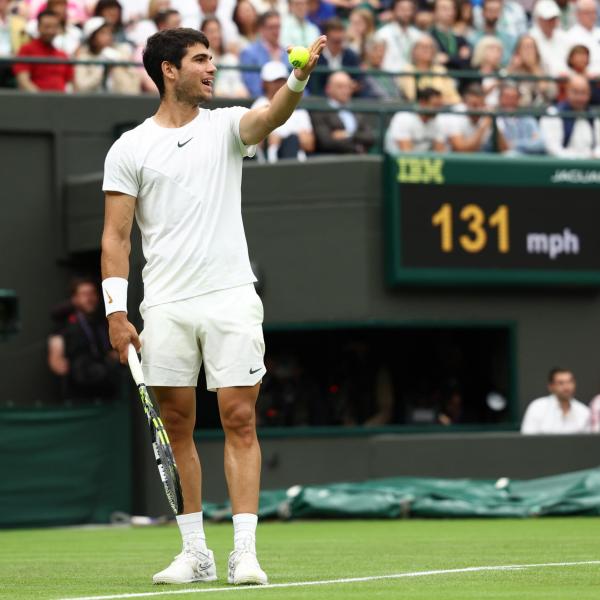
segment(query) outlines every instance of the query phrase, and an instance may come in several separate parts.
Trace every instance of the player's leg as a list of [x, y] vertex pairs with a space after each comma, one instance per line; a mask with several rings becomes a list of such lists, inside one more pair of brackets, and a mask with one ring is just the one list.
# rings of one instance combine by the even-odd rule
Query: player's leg
[[218, 400], [221, 421], [225, 435], [225, 445], [224, 460], [225, 472], [232, 508], [234, 531], [234, 550], [230, 555], [228, 569], [228, 582], [235, 584], [267, 584], [267, 576], [261, 568], [256, 557], [256, 531], [260, 482], [261, 454], [256, 432], [256, 415], [255, 410], [260, 384], [252, 386], [227, 387], [218, 389]]

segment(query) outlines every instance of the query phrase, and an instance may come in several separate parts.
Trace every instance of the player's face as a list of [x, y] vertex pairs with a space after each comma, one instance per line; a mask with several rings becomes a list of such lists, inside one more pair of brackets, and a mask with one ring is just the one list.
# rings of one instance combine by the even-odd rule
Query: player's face
[[176, 70], [177, 76], [174, 89], [176, 98], [180, 101], [192, 104], [197, 104], [211, 99], [213, 95], [213, 87], [216, 71], [216, 67], [212, 61], [212, 56], [208, 49], [202, 44], [197, 44], [188, 48], [182, 60], [180, 69]]

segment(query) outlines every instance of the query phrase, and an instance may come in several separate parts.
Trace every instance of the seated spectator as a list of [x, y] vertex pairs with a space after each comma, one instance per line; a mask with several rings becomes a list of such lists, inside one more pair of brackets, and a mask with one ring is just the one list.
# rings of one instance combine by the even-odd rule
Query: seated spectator
[[[499, 116], [496, 120], [497, 126], [506, 141], [507, 147], [506, 153], [511, 155], [528, 154], [544, 154], [545, 148], [538, 122], [534, 117], [526, 115], [520, 116]], [[499, 89], [499, 110], [510, 112], [518, 112], [520, 103], [520, 93], [518, 85], [514, 82], [504, 81]]]
[[126, 30], [123, 21], [122, 12], [122, 7], [118, 0], [98, 0], [94, 10], [94, 16], [103, 18], [112, 28], [112, 34], [114, 42], [118, 44], [131, 43], [127, 36]]
[[227, 0], [171, 0], [171, 8], [178, 10], [180, 12], [182, 20], [182, 26], [194, 29], [199, 29], [201, 22], [206, 18], [213, 16], [218, 18], [222, 28], [225, 46], [228, 51], [233, 51], [239, 45], [239, 35], [238, 30], [232, 19], [233, 8], [231, 2]]
[[280, 42], [283, 47], [292, 46], [301, 46], [308, 47], [320, 36], [320, 32], [319, 28], [307, 19], [308, 9], [308, 0], [289, 0], [289, 13], [282, 18]]
[[[141, 73], [135, 66], [127, 67], [120, 66], [106, 67], [102, 65], [81, 64], [75, 67], [75, 87], [77, 91], [90, 93], [94, 92], [109, 91], [114, 93], [133, 94], [139, 94], [141, 90]], [[83, 31], [85, 42], [77, 54], [77, 58], [84, 60], [113, 61], [129, 61], [133, 59], [131, 46], [127, 43], [116, 44], [113, 39], [111, 25], [101, 17], [92, 17], [85, 23]]]
[[259, 35], [258, 30], [258, 14], [254, 6], [250, 0], [238, 0], [234, 10], [232, 19], [238, 30], [239, 35], [238, 40], [239, 50], [241, 51], [251, 44], [257, 41]]
[[[518, 41], [516, 46], [510, 63], [506, 71], [507, 75], [533, 75], [537, 77], [546, 75], [541, 63], [541, 59], [535, 39], [530, 35], [524, 35]], [[521, 97], [521, 107], [532, 106], [546, 105], [552, 102], [556, 98], [558, 90], [557, 86], [552, 80], [523, 80], [519, 82], [519, 89]]]
[[497, 76], [500, 70], [503, 51], [502, 43], [498, 38], [491, 36], [483, 36], [479, 41], [474, 49], [472, 63], [473, 68], [477, 69], [483, 76], [482, 83], [482, 87], [486, 97], [486, 105], [491, 106], [496, 106], [498, 102], [497, 86], [501, 83]]
[[363, 114], [354, 114], [348, 107], [355, 84], [347, 73], [340, 71], [334, 73], [329, 77], [325, 90], [329, 105], [336, 110], [332, 112], [312, 112], [311, 117], [316, 139], [317, 152], [326, 153], [349, 154], [359, 154], [367, 152], [374, 143], [374, 134]]
[[[209, 42], [214, 64], [218, 67], [224, 66], [231, 67], [239, 66], [239, 59], [232, 53], [225, 52], [222, 38], [220, 22], [216, 17], [209, 17], [202, 22], [201, 27]], [[246, 98], [250, 95], [243, 82], [240, 71], [232, 68], [224, 69], [219, 68], [216, 73], [213, 85], [214, 94], [219, 97], [240, 98]]]
[[[306, 155], [315, 151], [315, 138], [309, 114], [306, 110], [297, 108], [283, 125], [273, 131], [266, 140], [266, 158], [270, 163], [274, 163], [283, 158], [296, 158], [301, 161], [306, 160]], [[252, 108], [256, 108], [268, 105], [278, 90], [285, 84], [288, 77], [288, 70], [280, 61], [272, 61], [265, 64], [261, 70], [261, 77], [264, 95], [254, 101]], [[263, 155], [264, 155], [264, 148], [260, 147]]]
[[[522, 5], [522, 0], [518, 1], [514, 0], [502, 0], [501, 12], [497, 26], [497, 31], [505, 35], [516, 39], [527, 32], [528, 26], [527, 14]], [[475, 28], [481, 31], [485, 31], [483, 11], [484, 2], [480, 2], [474, 8], [474, 18]]]
[[580, 75], [573, 75], [568, 81], [566, 93], [567, 100], [558, 104], [556, 108], [550, 108], [547, 116], [542, 117], [540, 124], [543, 138], [545, 142], [546, 151], [549, 155], [564, 158], [582, 159], [589, 158], [600, 158], [600, 122], [598, 118], [585, 117], [561, 116], [557, 111], [588, 111], [591, 96], [590, 85], [587, 79]]
[[335, 6], [327, 0], [309, 0], [309, 11], [308, 16], [309, 20], [322, 30], [323, 24], [330, 19], [336, 16]]
[[[89, 10], [95, 4], [87, 0], [68, 0], [67, 9], [67, 22], [76, 25], [81, 25], [90, 17]], [[39, 13], [43, 10], [50, 10], [46, 0], [23, 0], [14, 4], [19, 5], [19, 14], [30, 20], [37, 20]]]
[[551, 395], [536, 399], [528, 406], [524, 416], [521, 428], [521, 434], [565, 434], [588, 433], [590, 429], [590, 412], [588, 407], [574, 398], [576, 383], [573, 373], [567, 369], [556, 368], [551, 370], [548, 380], [548, 390]]
[[577, 0], [576, 5], [576, 13], [577, 23], [570, 28], [567, 34], [568, 46], [583, 45], [587, 47], [590, 53], [590, 70], [596, 74], [600, 74], [600, 28], [596, 24], [598, 18], [596, 0]]
[[398, 71], [403, 64], [410, 62], [411, 52], [415, 43], [419, 38], [423, 34], [413, 26], [415, 12], [415, 4], [413, 0], [394, 0], [393, 7], [393, 20], [382, 27], [375, 33], [376, 39], [385, 41], [386, 45], [386, 51], [383, 62], [383, 69], [390, 71]]
[[[346, 67], [356, 68], [360, 67], [360, 60], [357, 54], [345, 45], [346, 38], [345, 27], [342, 21], [336, 17], [324, 23], [323, 32], [327, 37], [326, 45], [319, 57], [317, 65], [334, 70]], [[329, 75], [325, 74], [313, 73], [310, 78], [308, 86], [311, 93], [315, 94], [322, 95], [326, 85]], [[362, 84], [363, 79], [360, 75], [352, 74], [351, 77], [354, 82], [354, 92], [356, 93]]]
[[[26, 25], [25, 19], [19, 15], [11, 14], [9, 7], [10, 0], [0, 0], [0, 57], [12, 56], [17, 54], [21, 46], [29, 40], [25, 29]], [[14, 79], [11, 64], [0, 65], [0, 87], [9, 87], [14, 85]]]
[[457, 19], [453, 28], [453, 31], [456, 35], [467, 39], [470, 44], [469, 38], [475, 31], [473, 17], [473, 5], [470, 0], [458, 0], [457, 4], [458, 8], [457, 13]]
[[[53, 45], [56, 49], [61, 50], [69, 56], [73, 56], [81, 44], [82, 33], [80, 28], [67, 21], [67, 9], [68, 5], [66, 0], [48, 0], [47, 5], [47, 10], [53, 12], [59, 17], [60, 23], [60, 28], [59, 32], [53, 41]], [[27, 32], [32, 38], [36, 38], [38, 35], [36, 19], [32, 19], [27, 24]]]
[[577, 21], [575, 14], [576, 10], [575, 5], [575, 0], [555, 0], [561, 12], [560, 19], [560, 25], [562, 29], [568, 31]]
[[414, 19], [414, 24], [416, 28], [420, 31], [425, 33], [429, 33], [434, 23], [433, 2], [425, 6], [419, 3], [417, 7]]
[[145, 16], [129, 26], [127, 33], [127, 37], [136, 47], [145, 46], [147, 39], [159, 30], [155, 21], [160, 14], [165, 18], [168, 11], [172, 11], [179, 16], [179, 27], [181, 24], [181, 17], [179, 12], [171, 8], [171, 4], [170, 0], [150, 0], [147, 13]]
[[[383, 100], [399, 99], [401, 95], [393, 77], [383, 74], [367, 74], [364, 79], [361, 97], [368, 98], [377, 98]], [[365, 59], [362, 65], [365, 70], [381, 70], [386, 45], [384, 41], [371, 38], [366, 45]]]
[[375, 34], [375, 18], [372, 11], [368, 9], [360, 6], [353, 9], [350, 15], [349, 22], [346, 30], [347, 42], [347, 47], [354, 51], [363, 61], [366, 57], [366, 48], [367, 44]]
[[275, 11], [282, 16], [288, 13], [288, 4], [287, 0], [251, 0], [259, 16], [264, 14], [267, 12]]
[[[597, 73], [590, 72], [590, 52], [587, 46], [581, 45], [575, 45], [570, 49], [567, 60], [568, 71], [567, 75], [570, 76], [576, 74], [582, 75], [590, 81], [591, 94], [590, 105], [600, 105], [600, 90], [599, 83], [591, 80], [597, 77]], [[564, 91], [560, 95], [560, 100], [564, 100]]]
[[454, 0], [436, 0], [434, 12], [434, 23], [430, 33], [438, 45], [438, 53], [435, 61], [445, 66], [450, 69], [467, 69], [470, 67], [471, 53], [471, 47], [465, 38], [456, 35], [453, 31], [457, 15]]
[[[72, 65], [64, 64], [32, 64], [16, 63], [13, 67], [19, 89], [30, 92], [47, 91], [65, 92], [68, 84], [72, 81], [74, 73]], [[53, 47], [53, 40], [60, 31], [60, 18], [51, 11], [42, 11], [38, 16], [38, 31], [39, 37], [21, 47], [17, 56], [28, 57], [39, 57], [68, 59], [67, 54]]]
[[[285, 64], [288, 63], [287, 53], [285, 49], [281, 47], [279, 42], [281, 23], [279, 14], [273, 11], [269, 11], [260, 16], [259, 23], [259, 39], [255, 42], [244, 49], [240, 56], [240, 64], [247, 66], [261, 67], [268, 62], [273, 60], [277, 60]], [[262, 93], [262, 85], [259, 72], [249, 71], [245, 71], [242, 76], [245, 86], [252, 97], [259, 97]]]
[[436, 73], [436, 75], [414, 76], [403, 76], [398, 78], [398, 83], [401, 91], [405, 98], [411, 102], [415, 102], [417, 89], [433, 88], [439, 90], [442, 95], [443, 105], [453, 105], [462, 101], [456, 89], [455, 81], [451, 77], [445, 76], [446, 68], [440, 65], [434, 64], [437, 46], [432, 37], [426, 34], [422, 34], [418, 41], [414, 44], [411, 55], [413, 63], [404, 65], [402, 69], [403, 72], [429, 72]]
[[548, 75], [557, 76], [566, 70], [566, 58], [568, 47], [568, 40], [566, 32], [562, 31], [559, 26], [560, 11], [554, 0], [538, 0], [535, 6], [533, 16], [536, 24], [530, 29], [530, 35], [536, 42], [540, 54], [543, 71]]
[[[494, 144], [492, 139], [493, 123], [491, 116], [457, 114], [443, 116], [440, 120], [440, 127], [452, 151], [468, 153], [473, 152], [489, 152], [494, 151]], [[485, 111], [485, 94], [480, 84], [472, 83], [466, 89], [464, 95], [464, 106], [460, 107], [461, 111], [469, 110], [474, 111]], [[507, 146], [500, 132], [497, 132], [499, 150], [505, 151]]]
[[503, 66], [507, 65], [513, 53], [516, 42], [516, 37], [504, 30], [500, 28], [499, 24], [503, 6], [502, 0], [484, 0], [482, 10], [482, 19], [483, 21], [482, 28], [478, 30], [474, 30], [468, 39], [472, 46], [476, 46], [480, 39], [485, 36], [492, 36], [499, 39], [503, 47], [502, 62]]
[[[385, 152], [395, 154], [399, 152], [442, 152], [446, 150], [445, 139], [440, 127], [440, 120], [439, 115], [403, 111], [395, 114], [391, 121], [385, 137]], [[432, 88], [418, 89], [417, 98], [419, 108], [433, 110], [443, 107], [443, 100], [440, 92]]]

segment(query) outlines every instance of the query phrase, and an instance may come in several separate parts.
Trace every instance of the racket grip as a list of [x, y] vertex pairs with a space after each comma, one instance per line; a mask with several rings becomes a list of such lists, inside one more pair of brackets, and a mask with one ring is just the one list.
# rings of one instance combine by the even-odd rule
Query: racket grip
[[144, 377], [140, 362], [136, 351], [133, 345], [129, 343], [128, 350], [128, 362], [131, 373], [136, 384], [139, 385], [144, 383]]

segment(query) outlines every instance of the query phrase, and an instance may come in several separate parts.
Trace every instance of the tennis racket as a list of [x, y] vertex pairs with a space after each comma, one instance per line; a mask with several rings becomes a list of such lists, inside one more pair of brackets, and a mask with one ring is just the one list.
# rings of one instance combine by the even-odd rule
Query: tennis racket
[[183, 498], [178, 471], [167, 434], [162, 422], [155, 409], [148, 393], [144, 380], [143, 372], [134, 346], [130, 344], [128, 350], [128, 362], [131, 373], [137, 386], [143, 409], [146, 415], [151, 434], [152, 445], [160, 477], [163, 484], [168, 501], [176, 516], [183, 513]]

